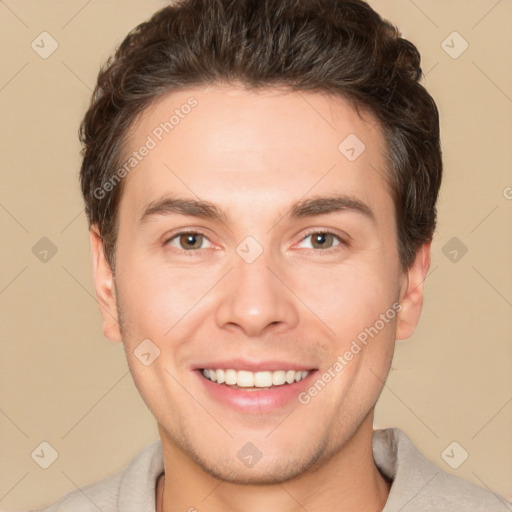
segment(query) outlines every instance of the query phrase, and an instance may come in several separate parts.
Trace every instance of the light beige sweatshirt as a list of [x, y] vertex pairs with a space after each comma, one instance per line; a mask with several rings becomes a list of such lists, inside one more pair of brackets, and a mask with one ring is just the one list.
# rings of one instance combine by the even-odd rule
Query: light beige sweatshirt
[[[458, 477], [443, 471], [423, 456], [404, 432], [397, 428], [374, 430], [373, 445], [373, 453], [375, 462], [381, 473], [393, 481], [384, 512], [511, 512], [511, 507], [505, 498]], [[162, 446], [159, 439], [148, 445], [126, 466], [120, 471], [100, 481], [70, 492], [53, 505], [35, 512], [155, 512], [155, 491], [157, 479], [164, 470]], [[202, 508], [198, 504], [197, 511]]]

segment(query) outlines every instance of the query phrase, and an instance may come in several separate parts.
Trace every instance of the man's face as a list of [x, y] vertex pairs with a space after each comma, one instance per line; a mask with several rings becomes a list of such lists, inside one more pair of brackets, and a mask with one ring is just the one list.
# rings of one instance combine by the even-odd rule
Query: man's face
[[[125, 179], [119, 210], [119, 226], [114, 293], [106, 300], [105, 333], [112, 339], [123, 339], [131, 372], [142, 396], [157, 420], [164, 443], [178, 448], [207, 472], [223, 479], [248, 482], [283, 481], [333, 456], [363, 424], [371, 427], [372, 411], [390, 366], [396, 337], [407, 337], [417, 321], [418, 308], [397, 306], [407, 295], [407, 275], [400, 272], [393, 200], [386, 182], [383, 133], [371, 115], [360, 116], [345, 100], [314, 93], [250, 92], [234, 88], [211, 87], [206, 90], [194, 89], [169, 94], [145, 112], [131, 133], [125, 157], [149, 142], [148, 136], [156, 143]], [[167, 133], [157, 128], [193, 97], [198, 104], [181, 110], [180, 121]], [[238, 378], [239, 388], [205, 379], [202, 369], [217, 370], [215, 378]], [[262, 388], [243, 388], [253, 377]], [[197, 201], [208, 202], [213, 208], [192, 207]], [[299, 382], [279, 384], [285, 379], [303, 378]], [[121, 331], [115, 321], [119, 311]]]

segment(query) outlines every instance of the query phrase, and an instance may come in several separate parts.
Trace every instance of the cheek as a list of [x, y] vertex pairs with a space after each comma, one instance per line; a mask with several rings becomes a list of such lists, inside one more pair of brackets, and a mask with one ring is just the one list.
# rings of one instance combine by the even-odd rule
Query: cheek
[[173, 328], [189, 315], [194, 316], [201, 308], [201, 300], [215, 283], [216, 279], [212, 272], [206, 273], [198, 269], [186, 269], [162, 265], [150, 265], [146, 262], [125, 260], [123, 268], [119, 269], [120, 296], [126, 331], [129, 331], [129, 338], [136, 337], [154, 337], [158, 339], [165, 339], [171, 332]]
[[[397, 298], [397, 277], [382, 265], [373, 263], [369, 265], [351, 265], [347, 263], [333, 268], [321, 268], [310, 270], [305, 274], [300, 272], [290, 273], [291, 288], [297, 291], [297, 295], [312, 314], [307, 314], [314, 321], [319, 319], [327, 324], [331, 331], [331, 335], [336, 336], [336, 343], [345, 343], [355, 337], [364, 329], [373, 325], [393, 305]], [[390, 330], [392, 322], [388, 321], [384, 330]], [[388, 320], [392, 320], [394, 315], [390, 313]]]

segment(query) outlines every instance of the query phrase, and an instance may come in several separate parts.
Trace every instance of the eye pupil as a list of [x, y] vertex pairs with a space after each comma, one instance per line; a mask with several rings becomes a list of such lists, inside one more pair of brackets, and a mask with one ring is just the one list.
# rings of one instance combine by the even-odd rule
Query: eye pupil
[[330, 245], [329, 242], [332, 242], [332, 234], [324, 233], [315, 233], [313, 237], [313, 242], [312, 244], [315, 248], [315, 244], [318, 244], [319, 247], [325, 247]]
[[198, 234], [194, 234], [188, 233], [189, 234], [185, 234], [180, 237], [180, 245], [185, 249], [191, 249], [200, 248], [201, 245], [202, 235]]

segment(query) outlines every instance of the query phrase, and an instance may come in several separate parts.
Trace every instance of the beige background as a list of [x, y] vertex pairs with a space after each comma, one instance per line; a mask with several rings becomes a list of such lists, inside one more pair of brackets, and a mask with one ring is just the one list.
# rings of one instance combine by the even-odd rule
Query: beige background
[[[0, 107], [2, 112], [0, 166], [2, 173], [0, 196], [1, 249], [0, 300], [2, 327], [0, 370], [0, 509], [20, 510], [51, 503], [64, 493], [117, 471], [158, 434], [154, 423], [132, 383], [121, 346], [104, 339], [92, 285], [87, 229], [76, 177], [80, 163], [77, 127], [88, 103], [98, 68], [127, 31], [166, 3], [160, 0], [132, 1], [7, 0], [0, 3]], [[442, 468], [499, 492], [512, 501], [512, 280], [511, 197], [512, 66], [510, 61], [512, 9], [511, 0], [374, 0], [370, 4], [400, 27], [422, 52], [427, 87], [436, 99], [442, 115], [445, 175], [440, 202], [438, 229], [421, 324], [411, 340], [398, 343], [392, 372], [377, 407], [376, 427], [397, 426], [403, 428], [426, 455]], [[58, 459], [47, 469], [40, 468], [30, 455], [45, 440], [58, 452]], [[30, 47], [43, 30], [49, 32], [60, 46], [45, 60]], [[441, 43], [455, 30], [470, 44], [456, 60], [447, 54]], [[50, 239], [58, 251], [42, 263], [31, 250], [42, 237]], [[458, 469], [451, 469], [440, 454], [453, 440], [457, 442], [451, 461], [458, 461], [464, 448], [470, 456]], [[456, 263], [446, 244], [454, 236], [469, 249]], [[445, 44], [452, 53], [460, 50], [464, 41], [452, 35]]]

